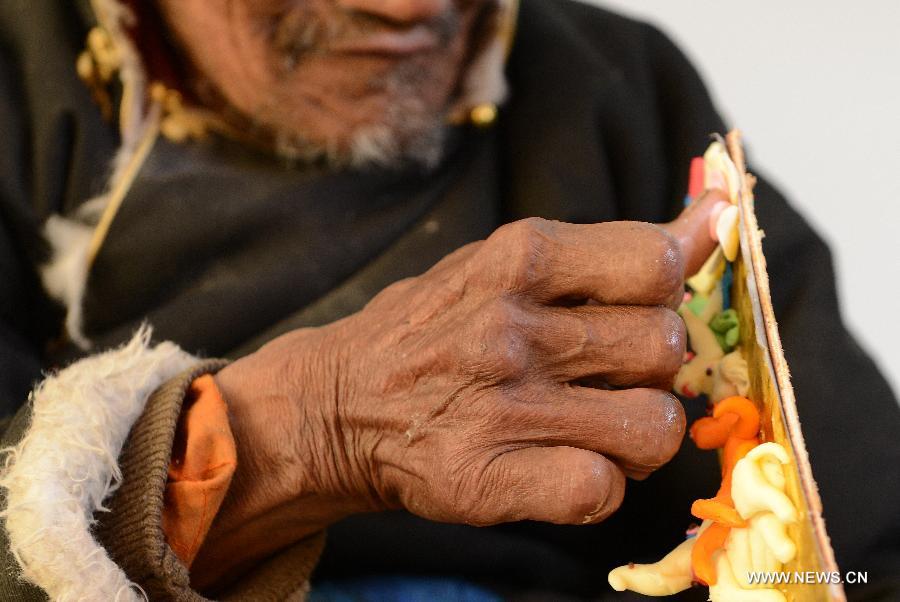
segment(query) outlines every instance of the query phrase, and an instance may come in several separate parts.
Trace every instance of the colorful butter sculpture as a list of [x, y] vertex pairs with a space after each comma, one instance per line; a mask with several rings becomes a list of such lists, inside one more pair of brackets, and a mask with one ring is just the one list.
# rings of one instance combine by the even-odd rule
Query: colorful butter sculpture
[[837, 568], [822, 517], [822, 507], [809, 462], [771, 302], [762, 241], [754, 211], [753, 176], [747, 173], [738, 131], [712, 143], [699, 165], [703, 173], [703, 187], [727, 190], [732, 204], [721, 212], [710, 227], [720, 244], [698, 273], [688, 281], [690, 290], [680, 311], [686, 323], [691, 349], [674, 385], [677, 392], [687, 397], [707, 396], [711, 404], [711, 416], [696, 421], [691, 428], [691, 437], [700, 449], [720, 449], [723, 484], [714, 498], [696, 500], [690, 512], [703, 523], [689, 532], [686, 540], [655, 564], [627, 564], [608, 573], [609, 584], [618, 591], [630, 590], [650, 596], [671, 595], [699, 583], [708, 586], [712, 602], [845, 601], [842, 586], [831, 583], [801, 583], [798, 578], [776, 585], [751, 583], [752, 576], [775, 572], [837, 574]]

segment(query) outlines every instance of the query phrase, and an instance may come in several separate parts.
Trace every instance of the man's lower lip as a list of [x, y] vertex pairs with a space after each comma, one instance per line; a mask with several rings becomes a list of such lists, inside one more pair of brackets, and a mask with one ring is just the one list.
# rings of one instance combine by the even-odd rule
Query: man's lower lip
[[424, 28], [418, 28], [398, 33], [392, 32], [378, 33], [355, 39], [343, 40], [330, 45], [329, 51], [339, 54], [405, 56], [417, 54], [433, 50], [437, 47], [438, 41], [434, 33]]

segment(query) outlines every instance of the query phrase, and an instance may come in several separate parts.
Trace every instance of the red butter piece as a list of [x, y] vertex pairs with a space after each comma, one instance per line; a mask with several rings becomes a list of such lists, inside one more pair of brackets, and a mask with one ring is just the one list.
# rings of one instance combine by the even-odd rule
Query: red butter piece
[[703, 192], [705, 188], [704, 182], [705, 178], [705, 164], [702, 157], [696, 157], [692, 159], [690, 166], [689, 179], [688, 196], [692, 199], [698, 198]]

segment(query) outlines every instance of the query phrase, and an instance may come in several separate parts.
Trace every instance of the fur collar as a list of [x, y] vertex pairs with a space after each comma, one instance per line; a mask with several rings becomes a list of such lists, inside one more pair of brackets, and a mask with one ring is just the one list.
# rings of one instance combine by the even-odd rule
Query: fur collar
[[31, 422], [22, 440], [13, 448], [4, 450], [7, 455], [0, 479], [0, 487], [6, 491], [7, 507], [2, 511], [11, 551], [21, 568], [21, 578], [43, 589], [52, 600], [139, 600], [144, 596], [93, 537], [94, 513], [105, 511], [103, 504], [122, 479], [117, 460], [131, 428], [142, 412], [147, 399], [157, 387], [199, 361], [170, 342], [150, 346], [151, 329], [143, 326], [125, 346], [80, 360], [42, 382], [31, 395]]

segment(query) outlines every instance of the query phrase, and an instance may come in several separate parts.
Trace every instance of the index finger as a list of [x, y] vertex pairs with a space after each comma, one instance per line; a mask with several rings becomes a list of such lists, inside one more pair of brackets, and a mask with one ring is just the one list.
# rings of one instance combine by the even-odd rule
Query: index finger
[[639, 222], [614, 222], [580, 225], [536, 219], [524, 220], [503, 227], [491, 237], [489, 247], [502, 256], [497, 259], [506, 271], [502, 279], [515, 291], [525, 293], [540, 302], [549, 303], [572, 300], [593, 300], [601, 304], [677, 306], [681, 302], [684, 276], [693, 274], [712, 252], [716, 244], [709, 232], [710, 218], [726, 199], [722, 191], [706, 192], [675, 220], [663, 226]]
[[613, 222], [579, 225], [532, 218], [504, 226], [488, 239], [486, 247], [497, 256], [489, 258], [488, 273], [505, 289], [528, 296], [538, 302], [549, 304], [591, 300], [606, 305], [670, 305], [681, 298], [684, 274], [682, 253], [679, 242], [661, 227], [641, 222]]
[[730, 204], [727, 194], [723, 190], [713, 189], [706, 191], [694, 202], [690, 205], [674, 220], [661, 226], [677, 239], [681, 247], [685, 266], [685, 273], [688, 277], [695, 274], [714, 250], [717, 244], [712, 235], [712, 222], [720, 214], [722, 209]]

